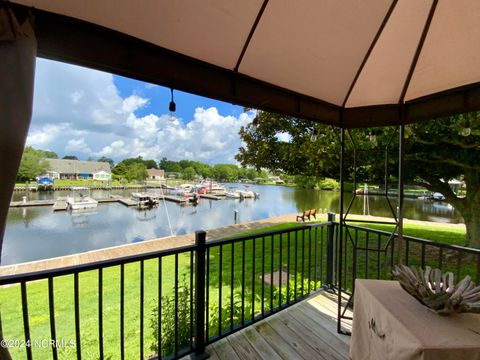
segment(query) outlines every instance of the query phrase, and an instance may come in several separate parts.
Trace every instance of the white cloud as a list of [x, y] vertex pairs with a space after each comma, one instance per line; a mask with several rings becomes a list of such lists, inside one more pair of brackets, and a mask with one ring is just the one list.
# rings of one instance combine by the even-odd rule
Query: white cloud
[[84, 91], [82, 90], [75, 90], [70, 96], [72, 100], [73, 103], [76, 104], [82, 99], [84, 95]]
[[133, 112], [147, 104], [149, 100], [147, 99], [142, 98], [137, 95], [132, 95], [127, 98], [123, 100], [122, 107], [124, 112], [127, 113], [133, 113]]
[[[249, 123], [255, 117], [255, 112], [243, 113], [238, 116], [222, 116], [214, 106], [206, 109], [200, 107], [196, 108], [192, 119], [170, 121], [167, 114], [150, 114], [139, 116], [134, 113], [149, 104], [150, 100], [135, 94], [123, 98], [115, 85], [113, 75], [65, 64], [39, 59], [37, 63], [33, 117], [27, 143], [37, 148], [50, 149], [62, 156], [67, 152], [80, 158], [108, 156], [118, 161], [126, 157], [141, 156], [158, 160], [164, 157], [174, 160], [191, 159], [212, 163], [227, 162], [235, 162], [234, 157], [241, 143], [238, 133], [240, 127]], [[51, 81], [54, 76], [57, 81]]]
[[79, 152], [87, 154], [91, 154], [91, 150], [89, 146], [85, 143], [85, 138], [80, 138], [82, 139], [70, 139], [67, 143], [66, 147], [65, 148], [66, 152], [75, 152], [73, 153]]
[[113, 157], [124, 156], [129, 154], [129, 152], [125, 147], [125, 143], [121, 140], [117, 140], [107, 146], [103, 147], [103, 149], [95, 154], [99, 157]]

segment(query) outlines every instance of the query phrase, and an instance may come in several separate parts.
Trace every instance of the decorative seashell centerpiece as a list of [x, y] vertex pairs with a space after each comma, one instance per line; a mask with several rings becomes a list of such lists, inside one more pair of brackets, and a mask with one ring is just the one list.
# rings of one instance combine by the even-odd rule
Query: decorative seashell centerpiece
[[448, 315], [456, 313], [467, 312], [480, 313], [480, 286], [475, 286], [475, 284], [468, 275], [462, 280], [456, 284], [454, 274], [451, 272], [442, 273], [440, 269], [432, 269], [427, 266], [424, 270], [420, 268], [410, 267], [403, 265], [396, 265], [392, 272], [395, 279], [399, 281], [402, 288], [426, 306], [441, 315]]

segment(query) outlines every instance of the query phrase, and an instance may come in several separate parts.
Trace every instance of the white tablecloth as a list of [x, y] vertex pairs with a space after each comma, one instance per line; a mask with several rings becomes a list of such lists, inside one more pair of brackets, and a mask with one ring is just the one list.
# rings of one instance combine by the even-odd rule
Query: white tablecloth
[[353, 360], [374, 359], [385, 360], [390, 359], [401, 360], [405, 359], [428, 360], [480, 360], [480, 314], [465, 313], [449, 316], [440, 316], [430, 310], [402, 289], [397, 281], [365, 280], [357, 279], [355, 284], [354, 315], [350, 355]]

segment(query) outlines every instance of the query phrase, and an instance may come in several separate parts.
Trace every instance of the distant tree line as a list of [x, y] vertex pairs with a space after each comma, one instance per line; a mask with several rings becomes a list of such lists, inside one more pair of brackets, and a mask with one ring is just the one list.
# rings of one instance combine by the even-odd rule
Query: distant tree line
[[258, 171], [253, 168], [241, 168], [233, 164], [221, 164], [211, 165], [197, 161], [187, 160], [173, 161], [163, 157], [159, 162], [159, 168], [164, 170], [167, 173], [176, 173], [186, 180], [193, 180], [198, 177], [205, 179], [214, 179], [218, 181], [235, 181], [241, 179], [253, 180], [258, 177], [267, 178], [268, 174], [263, 171]]
[[[147, 169], [163, 169], [166, 174], [175, 174], [176, 176], [189, 181], [199, 178], [206, 179], [214, 179], [218, 181], [236, 181], [240, 179], [244, 179], [253, 180], [257, 178], [267, 178], [268, 174], [264, 171], [258, 171], [252, 168], [240, 168], [236, 165], [232, 164], [221, 164], [211, 165], [197, 161], [187, 160], [173, 161], [163, 157], [158, 163], [152, 159], [145, 159], [141, 156], [125, 159], [115, 164], [113, 159], [104, 156], [97, 159], [96, 161], [109, 163], [112, 170], [113, 179], [117, 180], [136, 181], [144, 181], [148, 176]], [[47, 159], [59, 159], [58, 155], [52, 151], [37, 149], [27, 145], [24, 152], [17, 177], [17, 181], [22, 182], [34, 180], [39, 176], [46, 173], [49, 169]], [[78, 160], [77, 156], [71, 155], [65, 155], [62, 159]], [[89, 161], [94, 161], [93, 157], [89, 157]]]

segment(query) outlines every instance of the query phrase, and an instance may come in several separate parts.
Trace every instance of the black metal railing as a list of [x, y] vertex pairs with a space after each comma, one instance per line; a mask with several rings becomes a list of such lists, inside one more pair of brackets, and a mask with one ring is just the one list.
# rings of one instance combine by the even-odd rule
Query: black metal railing
[[1, 316], [4, 343], [15, 357], [42, 358], [76, 357], [80, 358], [113, 358], [124, 359], [154, 357], [175, 359], [194, 352], [198, 359], [204, 357], [205, 345], [245, 327], [299, 301], [329, 282], [328, 276], [333, 273], [333, 263], [327, 261], [328, 246], [333, 247], [335, 224], [331, 222], [308, 225], [206, 243], [206, 232], [197, 232], [195, 245], [57, 269], [0, 277]]
[[[343, 245], [343, 254], [336, 253], [335, 263], [338, 263], [338, 257], [342, 255], [342, 289], [348, 292], [352, 292], [354, 288], [354, 282], [356, 278], [369, 279], [391, 279], [392, 266], [398, 263], [398, 238], [396, 234], [386, 231], [346, 224], [344, 228]], [[450, 271], [456, 275], [457, 279], [469, 275], [478, 283], [480, 279], [480, 249], [476, 249], [441, 243], [409, 236], [404, 236], [402, 251], [405, 264], [424, 268], [427, 266], [439, 268], [443, 271]], [[334, 283], [338, 283], [338, 270], [335, 276]], [[338, 245], [338, 235], [335, 243]]]
[[[205, 346], [300, 301], [321, 288], [336, 290], [341, 279], [343, 291], [353, 293], [355, 278], [390, 279], [391, 268], [398, 257], [398, 238], [389, 232], [347, 224], [344, 228], [342, 254], [339, 250], [339, 227], [331, 213], [328, 221], [279, 230], [208, 242], [204, 231], [197, 232], [195, 244], [183, 247], [46, 271], [0, 277], [1, 322], [4, 340], [3, 346], [8, 346], [14, 357], [41, 358], [114, 358], [124, 359], [152, 357], [176, 359], [193, 352], [199, 359], [205, 357]], [[405, 262], [410, 265], [438, 267], [445, 271], [452, 271], [459, 277], [469, 274], [478, 282], [480, 278], [480, 250], [451, 245], [405, 236], [403, 249]]]
[[[206, 344], [210, 343], [243, 328], [301, 300], [327, 283], [327, 261], [328, 227], [335, 224], [322, 223], [289, 229], [268, 232], [207, 243], [206, 263]], [[335, 241], [332, 234], [331, 242]]]
[[[0, 277], [2, 304], [3, 346], [8, 347], [14, 358], [24, 353], [28, 359], [69, 357], [84, 358], [117, 358], [121, 359], [142, 358], [154, 347], [156, 353], [166, 356], [179, 357], [194, 351], [194, 316], [182, 319], [188, 323], [188, 342], [179, 342], [179, 320], [181, 292], [187, 286], [189, 312], [193, 307], [195, 269], [194, 265], [195, 253], [199, 246], [195, 245], [184, 247], [63, 268], [18, 275]], [[146, 330], [147, 321], [155, 324], [155, 333]], [[186, 279], [185, 283], [180, 283], [180, 275]], [[151, 344], [146, 344], [146, 338], [150, 339]], [[146, 293], [150, 298], [147, 302]]]

